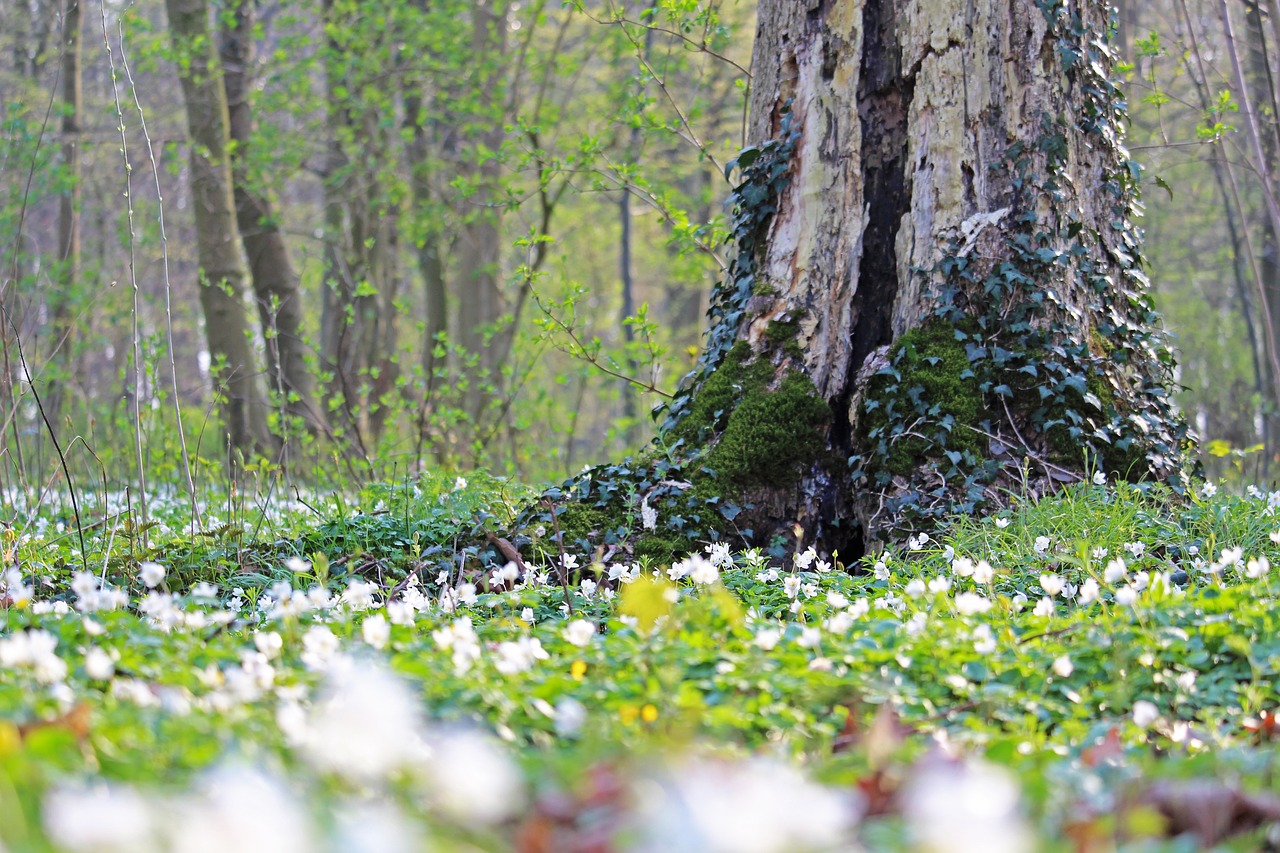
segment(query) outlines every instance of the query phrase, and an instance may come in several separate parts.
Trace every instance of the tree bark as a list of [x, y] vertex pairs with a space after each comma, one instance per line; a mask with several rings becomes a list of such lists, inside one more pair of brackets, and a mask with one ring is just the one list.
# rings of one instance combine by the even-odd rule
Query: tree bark
[[[1176, 477], [1188, 433], [1167, 402], [1172, 363], [1147, 296], [1138, 233], [1130, 223], [1137, 173], [1120, 142], [1123, 105], [1107, 76], [1112, 52], [1103, 42], [1110, 10], [1099, 0], [1067, 4], [1029, 0], [940, 0], [923, 4], [886, 0], [761, 0], [755, 49], [750, 138], [783, 142], [755, 149], [760, 158], [737, 192], [739, 262], [720, 292], [699, 397], [725, 369], [747, 378], [765, 361], [773, 377], [752, 417], [760, 417], [803, 381], [830, 407], [825, 424], [805, 415], [823, 445], [793, 481], [735, 473], [753, 507], [756, 538], [794, 526], [846, 556], [945, 513], [1000, 505], [1004, 489], [1039, 494], [1103, 469], [1111, 476]], [[949, 368], [956, 395], [974, 395], [967, 419], [938, 388]], [[742, 389], [736, 411], [709, 441], [711, 459], [753, 393]], [[741, 224], [771, 204], [777, 209], [749, 228]], [[741, 429], [738, 441], [768, 433]], [[906, 375], [920, 352], [919, 374]]]
[[465, 407], [470, 417], [478, 420], [487, 401], [493, 398], [493, 389], [500, 386], [495, 349], [487, 344], [506, 308], [499, 284], [501, 273], [501, 208], [498, 201], [502, 167], [498, 155], [504, 136], [499, 68], [505, 39], [506, 0], [478, 0], [473, 9], [472, 61], [476, 69], [469, 95], [477, 105], [474, 114], [462, 118], [472, 132], [463, 140], [470, 145], [460, 161], [460, 170], [478, 191], [461, 201], [463, 218], [457, 238], [458, 342], [468, 362]]
[[248, 271], [242, 256], [232, 186], [228, 105], [209, 21], [209, 9], [204, 0], [166, 0], [171, 36], [176, 50], [184, 57], [179, 66], [191, 143], [191, 181], [199, 263], [199, 291], [210, 355], [220, 371], [215, 377], [216, 387], [222, 398], [221, 413], [230, 447], [247, 455], [270, 452], [274, 447], [267, 425], [268, 405], [259, 382], [259, 370], [253, 354], [245, 302]]
[[[55, 361], [70, 366], [74, 348], [73, 307], [76, 303], [80, 277], [81, 251], [81, 209], [82, 192], [80, 142], [80, 120], [83, 110], [82, 77], [82, 16], [79, 0], [67, 0], [64, 10], [61, 43], [62, 110], [61, 129], [66, 188], [59, 198], [58, 271], [58, 290], [51, 295], [51, 327]], [[64, 412], [71, 371], [65, 368], [54, 371], [45, 400], [51, 423], [58, 424]]]
[[266, 350], [268, 389], [281, 396], [280, 406], [287, 415], [298, 418], [311, 434], [323, 434], [326, 429], [325, 419], [316, 404], [313, 379], [306, 362], [306, 343], [303, 336], [304, 308], [299, 279], [293, 266], [271, 202], [264, 189], [253, 184], [249, 158], [254, 126], [250, 95], [254, 57], [254, 0], [237, 0], [220, 18], [220, 56], [229, 117], [229, 134], [234, 146], [231, 160], [237, 223], [248, 263]]

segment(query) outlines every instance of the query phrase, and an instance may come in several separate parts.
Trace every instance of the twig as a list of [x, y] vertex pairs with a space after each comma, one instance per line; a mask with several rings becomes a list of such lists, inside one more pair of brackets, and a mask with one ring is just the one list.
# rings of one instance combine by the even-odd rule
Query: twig
[[560, 577], [564, 598], [571, 616], [574, 610], [568, 579], [568, 572], [565, 565], [566, 557], [562, 536], [553, 499], [546, 499], [545, 503], [549, 510], [559, 553], [558, 573]]

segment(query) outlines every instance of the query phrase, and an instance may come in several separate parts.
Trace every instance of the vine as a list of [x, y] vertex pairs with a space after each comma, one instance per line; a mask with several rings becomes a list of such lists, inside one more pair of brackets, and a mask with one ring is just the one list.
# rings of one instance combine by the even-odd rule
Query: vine
[[[860, 413], [864, 451], [850, 459], [855, 478], [865, 478], [880, 496], [877, 513], [908, 527], [926, 524], [952, 512], [970, 513], [1001, 502], [1007, 485], [1049, 492], [1062, 482], [1077, 479], [1085, 466], [1130, 480], [1165, 479], [1177, 490], [1185, 486], [1191, 431], [1170, 400], [1176, 364], [1150, 297], [1137, 225], [1141, 169], [1121, 144], [1126, 107], [1121, 91], [1105, 70], [1112, 60], [1110, 45], [1064, 0], [1038, 0], [1068, 82], [1084, 107], [1077, 127], [1112, 165], [1104, 174], [1101, 191], [1109, 198], [1112, 233], [1104, 235], [1087, 227], [1069, 194], [1067, 122], [1045, 115], [1035, 144], [1010, 146], [1000, 167], [1014, 175], [1015, 199], [1009, 208], [965, 234], [954, 235], [936, 266], [918, 272], [935, 281], [933, 317], [882, 355]], [[1002, 221], [997, 249], [986, 262], [972, 252], [977, 230]], [[1065, 301], [1067, 293], [1087, 293], [1083, 311]], [[1044, 200], [1056, 214], [1048, 223], [1036, 212]], [[921, 467], [937, 471], [931, 484], [917, 475]]]

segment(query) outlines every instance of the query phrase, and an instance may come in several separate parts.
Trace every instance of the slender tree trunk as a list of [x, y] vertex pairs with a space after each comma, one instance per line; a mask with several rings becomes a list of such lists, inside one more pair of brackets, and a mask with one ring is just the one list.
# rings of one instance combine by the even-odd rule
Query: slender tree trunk
[[316, 434], [326, 431], [323, 413], [316, 407], [314, 381], [306, 362], [306, 343], [303, 336], [304, 306], [298, 277], [291, 260], [270, 199], [265, 189], [255, 185], [250, 173], [249, 151], [255, 126], [250, 99], [254, 58], [254, 0], [237, 0], [221, 15], [220, 55], [229, 115], [229, 133], [234, 145], [232, 164], [237, 222], [249, 266], [259, 318], [266, 343], [267, 379], [270, 391], [282, 397], [281, 405], [288, 415], [299, 418], [309, 432]]
[[[1100, 41], [1110, 16], [1102, 0], [1039, 3], [1034, 0], [940, 0], [924, 4], [887, 0], [762, 1], [755, 47], [751, 137], [759, 143], [741, 159], [744, 177], [736, 195], [737, 262], [717, 294], [700, 387], [673, 405], [674, 430], [705, 439], [707, 467], [751, 504], [756, 537], [799, 528], [846, 556], [945, 513], [1000, 505], [1004, 491], [1042, 493], [1101, 469], [1112, 476], [1177, 478], [1188, 433], [1168, 404], [1172, 361], [1146, 293], [1138, 232], [1129, 221], [1137, 181], [1120, 141], [1123, 101], [1105, 73], [1111, 57]], [[710, 415], [699, 400], [711, 390], [732, 401], [732, 414]], [[700, 413], [711, 416], [712, 435], [687, 426]]]
[[215, 378], [222, 401], [221, 413], [230, 446], [247, 455], [272, 451], [274, 445], [267, 426], [268, 405], [259, 380], [260, 372], [254, 356], [244, 297], [249, 275], [242, 255], [232, 186], [228, 106], [209, 21], [209, 9], [204, 0], [166, 0], [171, 37], [183, 60], [179, 65], [191, 142], [191, 181], [199, 263], [199, 291], [210, 355], [220, 371]]
[[458, 340], [465, 357], [475, 365], [468, 372], [465, 410], [476, 419], [500, 382], [495, 372], [501, 368], [486, 340], [505, 311], [499, 283], [501, 272], [501, 208], [497, 205], [502, 162], [496, 157], [504, 137], [499, 70], [504, 43], [505, 0], [478, 0], [473, 8], [472, 56], [476, 67], [472, 96], [478, 104], [475, 114], [464, 118], [473, 134], [462, 142], [471, 144], [459, 168], [479, 188], [475, 194], [462, 200], [464, 219], [457, 238]]
[[[58, 288], [50, 300], [53, 357], [57, 363], [70, 366], [75, 350], [73, 315], [80, 283], [82, 182], [80, 148], [80, 119], [83, 109], [81, 62], [82, 58], [82, 18], [79, 0], [67, 0], [63, 15], [61, 50], [63, 163], [67, 188], [59, 199], [58, 265]], [[70, 371], [64, 368], [53, 372], [44, 403], [54, 425], [60, 421], [66, 407], [67, 388], [70, 383]]]

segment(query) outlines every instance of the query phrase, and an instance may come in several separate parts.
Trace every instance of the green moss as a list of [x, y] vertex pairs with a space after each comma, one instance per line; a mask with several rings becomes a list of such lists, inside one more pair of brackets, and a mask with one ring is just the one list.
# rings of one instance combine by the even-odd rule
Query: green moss
[[773, 372], [770, 364], [764, 360], [749, 361], [753, 353], [749, 344], [740, 340], [724, 357], [721, 363], [696, 391], [687, 414], [671, 429], [671, 437], [694, 445], [710, 434], [722, 431], [727, 425], [730, 416], [747, 387], [759, 387], [768, 382]]
[[634, 553], [637, 559], [646, 559], [655, 565], [669, 565], [676, 561], [677, 557], [689, 550], [687, 541], [653, 535], [642, 537], [635, 542]]
[[821, 460], [825, 451], [826, 433], [832, 411], [806, 376], [797, 372], [787, 374], [774, 390], [759, 386], [746, 388], [739, 404], [733, 411], [720, 438], [704, 460], [704, 466], [716, 472], [718, 480], [740, 490], [756, 487], [784, 486], [794, 481], [804, 465]]
[[581, 542], [595, 544], [603, 532], [620, 523], [606, 508], [585, 505], [581, 503], [568, 503], [558, 510], [556, 519], [565, 547]]
[[[942, 320], [933, 320], [903, 335], [889, 353], [890, 363], [898, 375], [877, 375], [871, 380], [859, 423], [864, 436], [874, 447], [881, 439], [887, 443], [888, 454], [883, 464], [892, 474], [907, 475], [926, 457], [941, 455], [942, 451], [968, 452], [979, 458], [985, 455], [983, 434], [969, 428], [983, 423], [987, 415], [978, 380], [973, 375], [964, 342], [956, 339], [956, 327]], [[886, 435], [891, 420], [916, 424], [911, 431], [922, 435], [898, 436]]]

